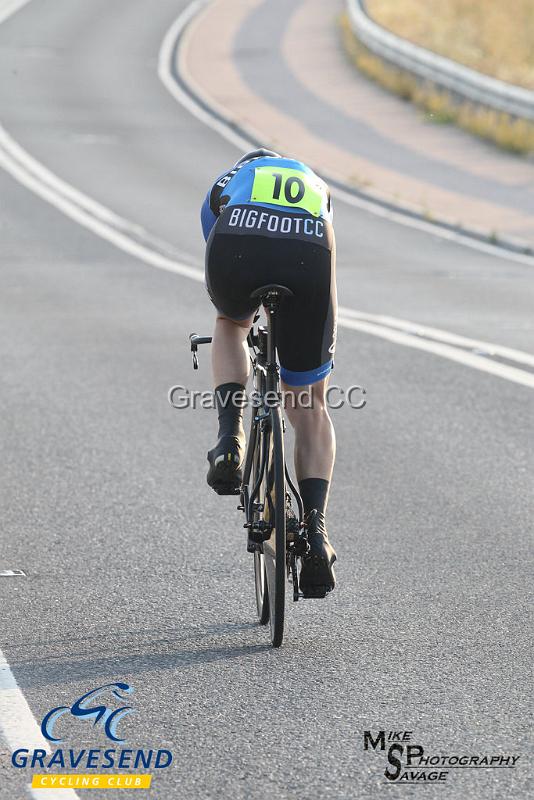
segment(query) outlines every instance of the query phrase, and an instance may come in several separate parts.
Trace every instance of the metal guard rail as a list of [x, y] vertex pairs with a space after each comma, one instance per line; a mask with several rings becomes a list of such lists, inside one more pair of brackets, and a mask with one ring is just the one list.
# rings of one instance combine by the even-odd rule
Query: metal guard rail
[[429, 81], [467, 100], [508, 114], [512, 116], [534, 121], [534, 92], [485, 75], [481, 73], [412, 43], [383, 28], [369, 17], [363, 0], [347, 0], [347, 8], [353, 33], [362, 44], [370, 51], [393, 65], [413, 74], [422, 80]]

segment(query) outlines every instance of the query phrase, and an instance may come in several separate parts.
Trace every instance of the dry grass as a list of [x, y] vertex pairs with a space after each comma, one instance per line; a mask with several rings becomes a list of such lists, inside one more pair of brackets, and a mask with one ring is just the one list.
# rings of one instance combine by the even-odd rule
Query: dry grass
[[534, 89], [534, 0], [366, 0], [367, 8], [371, 17], [386, 28], [411, 41], [487, 74], [518, 85]]
[[368, 50], [354, 36], [347, 15], [342, 15], [341, 24], [344, 45], [351, 59], [362, 72], [385, 88], [420, 107], [425, 113], [427, 120], [437, 123], [453, 123], [478, 136], [490, 141], [511, 152], [524, 155], [534, 153], [534, 124], [525, 120], [515, 119], [504, 113], [474, 105], [468, 102], [459, 103], [446, 91], [430, 83], [422, 83], [410, 73], [392, 66]]

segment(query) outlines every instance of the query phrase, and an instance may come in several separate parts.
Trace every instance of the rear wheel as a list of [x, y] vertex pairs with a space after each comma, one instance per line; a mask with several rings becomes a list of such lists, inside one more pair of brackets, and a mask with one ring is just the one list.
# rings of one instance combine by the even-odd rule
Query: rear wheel
[[269, 448], [268, 469], [266, 473], [267, 487], [265, 502], [265, 517], [273, 526], [270, 538], [264, 542], [264, 557], [267, 585], [271, 639], [273, 647], [280, 647], [283, 638], [285, 606], [286, 562], [286, 516], [285, 509], [286, 501], [285, 482], [284, 451], [281, 410], [278, 406], [270, 409], [271, 433]]

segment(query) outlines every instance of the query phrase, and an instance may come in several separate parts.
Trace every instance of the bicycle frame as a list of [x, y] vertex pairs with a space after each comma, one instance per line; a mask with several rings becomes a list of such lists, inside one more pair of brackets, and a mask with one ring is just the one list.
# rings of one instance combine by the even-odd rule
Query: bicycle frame
[[[253, 412], [244, 468], [241, 496], [241, 503], [238, 509], [245, 512], [247, 526], [253, 522], [254, 503], [264, 476], [268, 455], [268, 447], [263, 448], [260, 474], [249, 497], [248, 486], [252, 469], [257, 437], [262, 423], [266, 427], [269, 415], [264, 402], [265, 395], [269, 394], [272, 406], [274, 396], [280, 398], [280, 384], [279, 369], [276, 357], [276, 316], [277, 302], [264, 306], [267, 316], [267, 330], [262, 326], [255, 327], [260, 315], [255, 316], [253, 325], [248, 334], [247, 340], [253, 371], [254, 388], [256, 396], [263, 400], [258, 406], [262, 410], [261, 414]], [[211, 343], [212, 338], [191, 334], [189, 338], [193, 361], [193, 369], [198, 370], [198, 345]], [[301, 497], [292, 480], [286, 464], [285, 475], [287, 483], [297, 503], [299, 526], [303, 520], [304, 512]], [[253, 552], [255, 547], [249, 540], [248, 545], [249, 551]]]
[[[258, 413], [253, 412], [243, 477], [240, 511], [245, 510], [246, 524], [249, 533], [247, 548], [252, 553], [270, 533], [266, 530], [260, 532], [260, 536], [251, 537], [250, 533], [253, 529], [255, 513], [255, 503], [263, 480], [268, 459], [269, 430], [269, 409], [280, 403], [280, 375], [276, 355], [276, 304], [264, 306], [267, 316], [267, 329], [259, 325], [257, 331], [252, 328], [247, 338], [253, 370], [254, 386], [255, 393], [262, 401], [258, 408]], [[262, 443], [261, 465], [256, 482], [249, 497], [248, 489], [257, 439], [260, 430], [263, 434]], [[298, 511], [298, 525], [302, 523], [304, 513], [301, 497], [291, 478], [285, 463], [285, 475], [288, 486], [296, 500]], [[270, 398], [267, 406], [265, 402], [266, 394]]]
[[[247, 550], [254, 554], [254, 568], [258, 617], [261, 625], [270, 622], [272, 647], [280, 647], [283, 638], [285, 607], [285, 583], [288, 578], [293, 585], [293, 598], [296, 602], [300, 598], [297, 561], [310, 550], [303, 522], [304, 512], [301, 498], [291, 479], [284, 456], [284, 434], [285, 426], [281, 406], [280, 371], [276, 355], [276, 314], [281, 298], [293, 294], [286, 286], [274, 285], [263, 286], [250, 296], [263, 304], [267, 317], [267, 327], [255, 326], [260, 316], [256, 316], [247, 338], [253, 371], [254, 399], [250, 431], [245, 458], [238, 510], [243, 511], [246, 519], [244, 527], [247, 531]], [[202, 337], [192, 334], [190, 338], [194, 369], [198, 368], [197, 345], [211, 342], [211, 337]], [[292, 509], [291, 493], [297, 502], [298, 517]], [[251, 487], [251, 475], [254, 483]]]

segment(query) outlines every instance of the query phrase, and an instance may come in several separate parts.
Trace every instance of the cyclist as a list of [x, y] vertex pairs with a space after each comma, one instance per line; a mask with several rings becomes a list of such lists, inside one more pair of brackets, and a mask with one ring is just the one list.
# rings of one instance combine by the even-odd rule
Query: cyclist
[[[209, 452], [207, 482], [218, 494], [230, 494], [241, 484], [245, 445], [242, 400], [250, 369], [246, 340], [258, 303], [249, 297], [254, 290], [271, 282], [289, 286], [294, 296], [282, 298], [277, 318], [277, 347], [280, 361], [282, 386], [289, 400], [285, 410], [295, 432], [295, 469], [304, 508], [310, 551], [302, 563], [300, 587], [304, 595], [313, 593], [315, 587], [335, 588], [333, 564], [337, 556], [328, 538], [325, 516], [335, 456], [335, 435], [326, 404], [326, 388], [332, 367], [336, 336], [335, 236], [333, 231], [330, 193], [326, 184], [307, 165], [263, 148], [245, 154], [233, 167], [218, 178], [208, 192], [200, 216], [206, 242], [206, 286], [217, 313], [212, 348], [212, 365], [219, 424], [218, 443]], [[311, 403], [298, 403], [298, 394], [309, 387]]]

